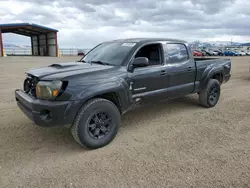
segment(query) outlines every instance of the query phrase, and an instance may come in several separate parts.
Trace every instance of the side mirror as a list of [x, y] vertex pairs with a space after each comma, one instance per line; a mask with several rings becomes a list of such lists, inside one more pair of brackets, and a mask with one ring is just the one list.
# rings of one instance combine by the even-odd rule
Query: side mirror
[[133, 60], [132, 65], [135, 67], [144, 67], [149, 65], [149, 61], [148, 58], [144, 57], [138, 57]]

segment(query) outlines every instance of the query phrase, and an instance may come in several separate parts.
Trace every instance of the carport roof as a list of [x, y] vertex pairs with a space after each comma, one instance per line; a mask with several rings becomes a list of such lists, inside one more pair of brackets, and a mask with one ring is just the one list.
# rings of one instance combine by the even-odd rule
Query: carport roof
[[8, 24], [0, 24], [0, 28], [2, 33], [13, 33], [27, 36], [31, 36], [38, 35], [51, 32], [58, 32], [58, 30], [54, 29], [48, 27], [35, 24], [31, 23], [10, 23]]

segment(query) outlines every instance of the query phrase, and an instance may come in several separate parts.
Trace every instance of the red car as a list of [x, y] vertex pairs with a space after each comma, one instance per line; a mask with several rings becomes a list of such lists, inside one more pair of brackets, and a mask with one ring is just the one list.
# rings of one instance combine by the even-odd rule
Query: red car
[[201, 52], [197, 51], [193, 51], [193, 56], [203, 56], [203, 54]]

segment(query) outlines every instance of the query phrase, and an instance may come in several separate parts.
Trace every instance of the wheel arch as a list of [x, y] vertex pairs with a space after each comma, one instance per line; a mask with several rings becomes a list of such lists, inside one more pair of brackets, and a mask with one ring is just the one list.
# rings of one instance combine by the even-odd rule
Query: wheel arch
[[214, 79], [218, 80], [221, 85], [223, 82], [223, 76], [222, 72], [216, 72], [218, 73], [214, 73], [211, 77], [210, 79]]
[[98, 94], [87, 99], [87, 101], [85, 101], [85, 103], [89, 100], [97, 98], [100, 98], [108, 100], [115, 104], [118, 109], [121, 115], [122, 111], [122, 105], [120, 96], [119, 96], [118, 92], [110, 91], [111, 92], [106, 92], [99, 94]]
[[223, 68], [221, 66], [217, 66], [213, 67], [211, 67], [215, 65], [213, 64], [210, 65], [212, 66], [208, 66], [207, 68], [208, 69], [204, 71], [202, 76], [201, 83], [201, 89], [204, 89], [205, 88], [207, 84], [210, 79], [214, 79], [218, 80], [221, 85], [223, 82]]

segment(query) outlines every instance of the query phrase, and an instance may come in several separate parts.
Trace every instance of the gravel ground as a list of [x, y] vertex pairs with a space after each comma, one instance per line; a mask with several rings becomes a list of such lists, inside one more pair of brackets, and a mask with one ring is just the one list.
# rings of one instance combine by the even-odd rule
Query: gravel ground
[[14, 98], [14, 89], [22, 87], [25, 70], [34, 67], [39, 67], [54, 62], [62, 62], [78, 58], [76, 57], [53, 58], [37, 57], [6, 57], [0, 59], [0, 145], [1, 160], [0, 165], [0, 187], [56, 187], [100, 187], [104, 188], [161, 187], [250, 187], [250, 74], [248, 70], [250, 63], [250, 57], [233, 57], [232, 79], [222, 87], [222, 96], [216, 107], [209, 109], [199, 106], [197, 95], [190, 96], [134, 110], [124, 116], [121, 127], [117, 136], [108, 146], [97, 150], [84, 150], [75, 142], [66, 128], [43, 128], [35, 125], [17, 108]]

